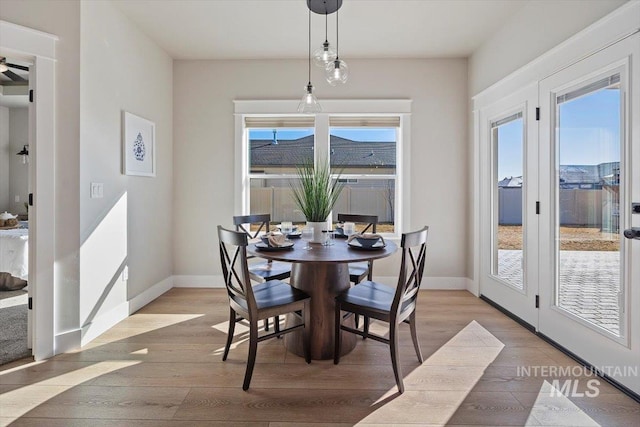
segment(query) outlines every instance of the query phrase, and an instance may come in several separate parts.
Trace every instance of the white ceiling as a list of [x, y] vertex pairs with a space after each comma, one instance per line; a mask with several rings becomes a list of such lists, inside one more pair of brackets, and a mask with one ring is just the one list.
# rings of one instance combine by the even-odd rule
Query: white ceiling
[[[140, 0], [130, 1], [113, 0], [114, 4], [142, 30], [175, 59], [232, 59], [305, 58], [307, 54], [308, 12], [305, 0]], [[466, 57], [495, 32], [513, 14], [531, 0], [344, 0], [339, 16], [340, 53], [342, 58], [399, 58]], [[324, 16], [312, 14], [312, 49], [318, 48], [324, 39]], [[335, 13], [329, 16], [329, 41], [335, 46]]]

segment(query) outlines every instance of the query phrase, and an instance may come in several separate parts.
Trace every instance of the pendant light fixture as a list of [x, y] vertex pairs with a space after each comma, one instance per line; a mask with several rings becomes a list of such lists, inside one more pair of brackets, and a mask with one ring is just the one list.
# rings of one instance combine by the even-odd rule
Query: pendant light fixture
[[329, 63], [335, 61], [337, 54], [330, 46], [330, 44], [328, 41], [328, 11], [329, 10], [325, 9], [325, 40], [320, 48], [316, 49], [313, 54], [313, 60], [315, 65], [319, 67], [325, 68]]
[[347, 64], [339, 58], [339, 7], [337, 7], [336, 12], [336, 56], [335, 60], [328, 63], [325, 68], [325, 75], [328, 83], [333, 86], [346, 83], [349, 74], [349, 70]]
[[305, 89], [305, 93], [302, 98], [298, 106], [298, 112], [306, 114], [312, 114], [321, 112], [321, 107], [313, 93], [313, 86], [311, 83], [311, 9], [309, 9], [308, 16], [308, 26], [309, 30], [308, 47], [308, 83]]

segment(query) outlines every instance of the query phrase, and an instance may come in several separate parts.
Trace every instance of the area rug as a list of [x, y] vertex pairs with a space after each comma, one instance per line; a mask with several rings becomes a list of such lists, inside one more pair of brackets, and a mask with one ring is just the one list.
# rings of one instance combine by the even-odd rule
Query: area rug
[[0, 292], [0, 365], [32, 355], [31, 350], [27, 348], [27, 293], [21, 290], [20, 291]]

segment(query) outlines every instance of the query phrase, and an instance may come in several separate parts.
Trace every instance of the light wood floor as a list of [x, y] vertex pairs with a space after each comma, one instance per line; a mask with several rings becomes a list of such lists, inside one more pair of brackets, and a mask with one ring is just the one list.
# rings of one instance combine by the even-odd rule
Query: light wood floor
[[[640, 426], [640, 405], [601, 380], [597, 397], [551, 396], [552, 377], [520, 375], [519, 366], [577, 366], [570, 359], [482, 301], [463, 291], [421, 291], [418, 312], [418, 334], [426, 362], [418, 365], [407, 326], [401, 334], [401, 354], [406, 392], [398, 396], [387, 347], [371, 340], [359, 341], [356, 349], [336, 366], [330, 361], [315, 361], [310, 365], [285, 350], [282, 340], [270, 340], [259, 344], [257, 362], [249, 392], [241, 391], [247, 351], [246, 328], [236, 328], [236, 344], [226, 362], [220, 361], [226, 335], [227, 303], [224, 289], [173, 289], [95, 340], [83, 350], [61, 355], [40, 363], [16, 363], [0, 367], [0, 424], [16, 426], [263, 426], [442, 425], [489, 425]], [[587, 392], [587, 376], [561, 378], [577, 380], [577, 392]]]

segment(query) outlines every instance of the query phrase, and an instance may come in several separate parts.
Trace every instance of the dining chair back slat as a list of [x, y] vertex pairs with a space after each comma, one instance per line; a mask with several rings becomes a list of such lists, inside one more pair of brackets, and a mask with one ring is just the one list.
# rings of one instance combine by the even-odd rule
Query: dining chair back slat
[[[249, 278], [249, 272], [247, 266], [247, 259], [246, 248], [248, 244], [247, 235], [243, 232], [238, 232], [227, 230], [218, 225], [218, 235], [220, 243], [219, 248], [224, 280], [228, 295], [234, 301], [246, 301], [246, 306], [250, 309], [256, 305]], [[232, 252], [233, 256], [229, 253]]]
[[[242, 231], [246, 233], [251, 239], [257, 238], [264, 229], [265, 233], [270, 231], [270, 220], [271, 222], [270, 214], [254, 214], [252, 215], [248, 215], [234, 216], [233, 219], [234, 227], [235, 225], [237, 231]], [[258, 225], [258, 228], [254, 231], [251, 230], [251, 225]], [[248, 225], [248, 229], [245, 227]]]
[[378, 216], [374, 215], [358, 214], [348, 214], [340, 213], [336, 216], [339, 222], [351, 222], [361, 224], [366, 224], [364, 229], [360, 232], [363, 233], [368, 232], [370, 229], [372, 233], [376, 233], [377, 231]]

